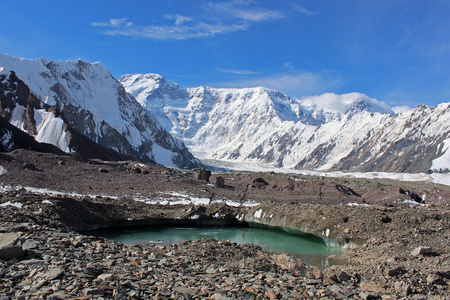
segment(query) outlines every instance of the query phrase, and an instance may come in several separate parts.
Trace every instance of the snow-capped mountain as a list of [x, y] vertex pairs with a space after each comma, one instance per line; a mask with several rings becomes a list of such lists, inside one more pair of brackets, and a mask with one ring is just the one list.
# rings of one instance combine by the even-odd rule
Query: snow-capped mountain
[[106, 69], [101, 63], [89, 63], [81, 60], [64, 62], [60, 61], [56, 62], [43, 58], [34, 60], [22, 59], [0, 54], [0, 93], [1, 101], [0, 114], [12, 124], [34, 136], [37, 141], [54, 144], [66, 152], [76, 152], [81, 145], [77, 141], [86, 141], [85, 137], [103, 146], [121, 153], [130, 154], [144, 161], [153, 161], [170, 166], [189, 168], [198, 166], [199, 162], [195, 159], [182, 142], [174, 138], [161, 126], [157, 120], [140, 105]]
[[144, 108], [151, 110], [173, 135], [183, 140], [195, 156], [212, 164], [216, 161], [253, 162], [270, 166], [284, 168], [327, 170], [411, 172], [426, 172], [430, 170], [443, 170], [450, 169], [450, 154], [446, 152], [449, 145], [450, 117], [449, 104], [445, 103], [433, 108], [422, 106], [410, 111], [396, 114], [384, 103], [360, 93], [353, 93], [338, 95], [329, 93], [302, 99], [293, 99], [282, 93], [267, 88], [221, 89], [203, 87], [184, 89], [156, 74], [123, 75], [119, 80], [128, 92], [132, 94]]

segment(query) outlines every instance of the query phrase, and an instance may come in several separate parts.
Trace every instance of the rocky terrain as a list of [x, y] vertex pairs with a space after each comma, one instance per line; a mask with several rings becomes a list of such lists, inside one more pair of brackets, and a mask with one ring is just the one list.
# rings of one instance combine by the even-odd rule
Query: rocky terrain
[[[154, 164], [141, 164], [133, 161], [113, 162], [83, 159], [67, 155], [42, 153], [19, 149], [6, 153], [0, 153], [0, 291], [1, 299], [293, 299], [447, 299], [450, 295], [448, 288], [450, 273], [450, 218], [448, 202], [450, 187], [422, 182], [401, 182], [383, 179], [378, 180], [329, 178], [270, 173], [233, 172], [209, 174], [207, 170], [177, 170]], [[339, 243], [353, 248], [332, 258], [342, 263], [319, 268], [307, 265], [293, 255], [269, 253], [254, 245], [211, 240], [192, 241], [173, 245], [126, 245], [79, 232], [111, 226], [179, 224], [184, 225], [244, 225], [248, 222], [287, 227], [322, 236], [328, 243]]]

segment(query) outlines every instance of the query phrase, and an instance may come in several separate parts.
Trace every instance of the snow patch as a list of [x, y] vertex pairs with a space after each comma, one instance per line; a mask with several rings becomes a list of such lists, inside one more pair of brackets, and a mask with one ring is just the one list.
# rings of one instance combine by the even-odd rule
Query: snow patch
[[64, 122], [61, 118], [55, 117], [52, 112], [48, 112], [43, 109], [35, 110], [36, 129], [37, 133], [35, 137], [38, 142], [49, 143], [55, 145], [63, 151], [67, 153], [72, 152], [68, 145], [67, 140], [66, 132], [64, 129]]
[[2, 167], [4, 166], [0, 166], [0, 176], [6, 174], [7, 172], [8, 171], [4, 168]]
[[450, 146], [450, 138], [443, 141], [440, 151], [440, 152], [444, 153], [439, 157], [437, 158], [432, 161], [431, 170], [442, 171], [444, 171], [450, 167], [450, 151], [448, 151], [448, 150]]
[[262, 209], [257, 209], [259, 210], [255, 211], [254, 216], [255, 218], [260, 219], [262, 215]]
[[352, 203], [348, 203], [347, 206], [362, 206], [366, 207], [370, 205], [366, 204], [362, 203], [363, 204], [354, 202]]
[[11, 202], [10, 201], [0, 204], [0, 207], [12, 206], [18, 208], [22, 208], [23, 206], [23, 204], [21, 203], [15, 202]]

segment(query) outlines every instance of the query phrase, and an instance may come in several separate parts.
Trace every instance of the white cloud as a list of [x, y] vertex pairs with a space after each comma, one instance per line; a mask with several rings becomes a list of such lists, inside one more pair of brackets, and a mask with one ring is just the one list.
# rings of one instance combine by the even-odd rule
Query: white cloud
[[365, 107], [367, 111], [372, 112], [392, 113], [392, 109], [384, 102], [368, 96], [364, 94], [356, 92], [341, 94], [330, 93], [326, 93], [319, 95], [306, 97], [297, 100], [303, 105], [309, 107], [321, 107], [327, 109], [344, 113], [348, 106], [353, 104], [353, 103], [362, 101], [370, 105]]
[[188, 21], [192, 21], [193, 19], [191, 17], [179, 15], [180, 14], [173, 15], [169, 14], [171, 15], [165, 15], [164, 17], [168, 19], [175, 20], [175, 24], [178, 25], [180, 25]]
[[217, 83], [215, 86], [221, 87], [240, 88], [261, 86], [274, 89], [282, 92], [292, 97], [300, 97], [308, 95], [316, 95], [337, 87], [341, 85], [341, 79], [337, 77], [332, 78], [324, 72], [325, 73], [320, 73], [304, 72], [300, 71], [295, 73], [281, 73], [265, 76], [254, 77], [250, 79], [239, 80]]
[[252, 71], [246, 70], [228, 69], [223, 69], [219, 68], [218, 71], [225, 73], [233, 74], [238, 75], [255, 75], [260, 73]]
[[392, 107], [392, 109], [396, 114], [402, 112], [406, 112], [410, 110], [412, 110], [412, 108], [408, 106], [404, 105], [405, 106], [398, 106]]
[[119, 27], [123, 25], [124, 25], [127, 27], [129, 27], [133, 25], [133, 23], [131, 22], [126, 22], [127, 20], [127, 18], [123, 18], [117, 19], [113, 18], [108, 22], [91, 22], [92, 27], [93, 26], [100, 27]]

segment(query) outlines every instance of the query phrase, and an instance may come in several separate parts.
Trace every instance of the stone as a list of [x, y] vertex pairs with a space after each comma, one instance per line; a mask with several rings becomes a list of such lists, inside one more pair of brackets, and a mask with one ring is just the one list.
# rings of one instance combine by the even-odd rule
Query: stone
[[402, 294], [402, 296], [407, 296], [412, 293], [412, 291], [411, 286], [406, 283], [402, 281], [399, 281], [394, 283], [394, 288]]
[[267, 291], [266, 292], [265, 294], [268, 299], [273, 300], [278, 299], [278, 297], [274, 291], [275, 290], [271, 289]]
[[270, 184], [265, 180], [262, 178], [256, 178], [253, 182], [252, 187], [261, 189], [264, 188]]
[[389, 223], [393, 220], [388, 216], [382, 216], [381, 221], [381, 222], [385, 223]]
[[360, 288], [364, 291], [368, 292], [381, 293], [385, 290], [384, 289], [378, 285], [373, 283], [367, 282], [363, 282], [360, 284]]
[[445, 284], [445, 281], [437, 274], [429, 274], [426, 279], [428, 285], [441, 284]]
[[397, 267], [388, 271], [388, 275], [391, 276], [403, 275], [404, 274], [408, 272], [402, 267]]
[[339, 282], [346, 282], [350, 280], [351, 278], [347, 273], [343, 271], [343, 272], [340, 273], [338, 278], [339, 280]]
[[416, 257], [420, 255], [429, 255], [433, 253], [431, 247], [421, 246], [417, 247], [411, 252], [411, 255]]
[[13, 233], [0, 233], [0, 259], [3, 260], [10, 260], [14, 258], [20, 259], [24, 257], [24, 252], [21, 246], [16, 244], [18, 243], [19, 237], [17, 234]]
[[220, 188], [226, 187], [225, 186], [225, 182], [223, 177], [219, 176], [216, 179], [216, 186]]
[[109, 170], [103, 167], [100, 167], [98, 170], [99, 173], [109, 173]]
[[53, 268], [48, 271], [47, 272], [45, 275], [45, 279], [49, 281], [62, 277], [63, 273], [64, 275], [64, 270], [62, 268], [56, 267], [57, 268]]
[[23, 169], [36, 170], [36, 166], [32, 163], [23, 163]]
[[88, 275], [98, 275], [103, 273], [103, 268], [100, 264], [94, 263], [90, 264], [88, 264], [85, 269], [85, 273]]
[[98, 295], [102, 296], [104, 295], [104, 291], [102, 289], [98, 288], [87, 288], [83, 290], [83, 293], [86, 295]]
[[114, 275], [113, 274], [105, 273], [100, 275], [97, 278], [103, 281], [108, 281], [112, 280]]
[[209, 182], [209, 179], [211, 175], [211, 171], [204, 168], [200, 168], [196, 170], [195, 175], [195, 179], [199, 180], [203, 180], [204, 181]]
[[37, 248], [39, 244], [37, 242], [33, 241], [27, 241], [29, 240], [25, 241], [22, 245], [22, 249], [25, 250], [29, 250]]
[[196, 292], [195, 290], [180, 286], [177, 286], [173, 288], [173, 291], [177, 292], [181, 294], [185, 294], [188, 295], [193, 296], [197, 294], [197, 290]]

